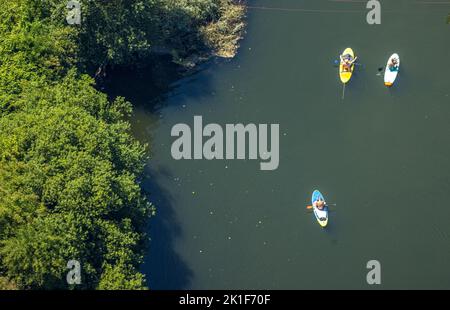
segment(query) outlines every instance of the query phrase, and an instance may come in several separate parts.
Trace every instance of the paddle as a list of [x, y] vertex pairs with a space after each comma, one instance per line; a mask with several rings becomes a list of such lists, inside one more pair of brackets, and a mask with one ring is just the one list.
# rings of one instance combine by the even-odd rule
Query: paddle
[[[341, 62], [340, 61], [340, 60], [335, 59], [333, 62], [335, 68], [339, 67]], [[342, 97], [341, 97], [343, 101], [345, 98], [345, 91], [346, 85], [344, 82], [342, 92]], [[363, 66], [364, 68], [363, 64], [361, 64], [355, 61], [359, 58], [357, 57], [354, 58], [355, 62], [353, 62], [353, 65], [358, 66]]]
[[[337, 68], [337, 66], [338, 68], [340, 64], [340, 60], [336, 59], [333, 62], [333, 66]], [[353, 64], [356, 66], [364, 66], [364, 65], [360, 63], [355, 61]], [[357, 57], [356, 57], [355, 60], [359, 58]]]
[[[313, 209], [313, 206], [311, 205], [309, 205], [305, 208], [308, 210]], [[332, 204], [326, 204], [326, 206], [336, 206], [336, 204], [334, 203]]]
[[[340, 61], [338, 60], [334, 60], [333, 65], [336, 69], [337, 68], [340, 66]], [[352, 63], [357, 66], [363, 66], [363, 64], [356, 62]]]

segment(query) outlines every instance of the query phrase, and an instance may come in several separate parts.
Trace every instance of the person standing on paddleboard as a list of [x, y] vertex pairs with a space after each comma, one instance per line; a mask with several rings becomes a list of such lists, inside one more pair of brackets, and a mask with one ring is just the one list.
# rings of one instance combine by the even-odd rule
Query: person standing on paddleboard
[[324, 210], [322, 209], [326, 206], [326, 202], [323, 199], [319, 197], [313, 204], [314, 206], [315, 207], [320, 210]]

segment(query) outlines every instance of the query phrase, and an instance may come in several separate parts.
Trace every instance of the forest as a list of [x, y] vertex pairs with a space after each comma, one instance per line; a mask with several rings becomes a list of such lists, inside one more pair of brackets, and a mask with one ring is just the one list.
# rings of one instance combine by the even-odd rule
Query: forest
[[[144, 62], [156, 51], [167, 51], [177, 64], [193, 66], [198, 62], [212, 56], [231, 57], [235, 54], [244, 28], [245, 7], [241, 2], [228, 0], [81, 0], [81, 24], [71, 25], [67, 23], [67, 0], [0, 0], [0, 289], [151, 289], [151, 275], [147, 278], [139, 271], [150, 236], [146, 232], [157, 209], [140, 187], [141, 176], [152, 146], [140, 144], [131, 134], [127, 118], [133, 110], [133, 103], [122, 97], [111, 98], [97, 87], [97, 80], [115, 66], [136, 66]], [[69, 260], [78, 260], [81, 266], [81, 284], [68, 284], [66, 277]]]

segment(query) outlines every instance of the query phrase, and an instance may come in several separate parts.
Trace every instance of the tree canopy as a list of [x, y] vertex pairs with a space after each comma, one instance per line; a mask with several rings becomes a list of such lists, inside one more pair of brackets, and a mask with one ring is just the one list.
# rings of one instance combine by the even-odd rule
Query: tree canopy
[[[225, 10], [235, 4], [228, 0], [82, 0], [82, 25], [67, 25], [66, 20], [66, 0], [0, 0], [0, 288], [43, 289], [66, 288], [103, 289], [145, 289], [149, 284], [139, 270], [145, 248], [147, 220], [155, 210], [140, 189], [140, 178], [147, 160], [147, 146], [139, 143], [132, 137], [127, 119], [132, 110], [131, 103], [120, 97], [111, 99], [95, 88], [95, 79], [88, 75], [92, 68], [107, 65], [132, 65], [146, 58], [157, 46], [167, 48], [178, 57], [188, 57], [205, 50], [214, 51], [224, 40], [211, 40], [215, 36], [225, 36], [241, 31], [224, 20], [231, 11], [233, 23], [240, 23], [235, 11]], [[76, 286], [66, 282], [68, 260], [79, 260], [82, 271], [82, 284]]]

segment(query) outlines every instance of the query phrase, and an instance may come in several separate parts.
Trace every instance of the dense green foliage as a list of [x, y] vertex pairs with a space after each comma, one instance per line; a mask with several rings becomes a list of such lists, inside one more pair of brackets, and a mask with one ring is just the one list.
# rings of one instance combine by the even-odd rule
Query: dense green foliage
[[[123, 98], [109, 100], [107, 96], [95, 89], [95, 81], [85, 72], [108, 65], [134, 64], [148, 56], [155, 47], [167, 49], [179, 57], [188, 57], [206, 50], [214, 52], [225, 40], [213, 36], [236, 36], [239, 29], [226, 24], [224, 15], [233, 4], [227, 0], [82, 0], [82, 25], [70, 26], [65, 21], [67, 0], [0, 0], [0, 288], [74, 288], [66, 282], [67, 262], [75, 258], [82, 264], [82, 283], [75, 288], [120, 289], [143, 289], [148, 285], [139, 270], [146, 243], [145, 228], [153, 207], [141, 192], [139, 182], [146, 160], [145, 147], [134, 140], [130, 133], [130, 126], [126, 119], [131, 111], [131, 104]], [[231, 12], [233, 23], [240, 23], [237, 12], [243, 12], [241, 7]]]
[[[230, 45], [237, 46], [237, 40], [240, 36], [242, 31], [242, 18], [244, 13], [242, 5], [236, 5], [233, 0], [109, 0], [108, 2], [96, 1], [84, 2], [83, 19], [79, 34], [81, 51], [81, 58], [85, 60], [90, 64], [120, 64], [134, 62], [145, 57], [155, 49], [164, 49], [171, 52], [177, 60], [200, 54], [215, 52], [224, 46], [223, 41], [227, 41]], [[206, 31], [206, 27], [215, 28], [216, 31]]]
[[[236, 47], [243, 30], [243, 24], [244, 6], [233, 0], [110, 0], [106, 1], [96, 0], [78, 0], [81, 4], [81, 25], [76, 27], [67, 27], [65, 18], [67, 13], [66, 8], [67, 1], [61, 0], [20, 0], [13, 6], [9, 5], [5, 13], [23, 11], [22, 17], [27, 19], [34, 18], [33, 24], [37, 31], [27, 34], [35, 41], [44, 38], [35, 35], [40, 31], [45, 34], [60, 37], [71, 36], [76, 40], [53, 40], [49, 42], [40, 42], [43, 50], [53, 44], [60, 44], [51, 49], [57, 56], [69, 63], [74, 58], [68, 55], [76, 51], [78, 64], [88, 68], [109, 64], [131, 64], [144, 59], [155, 50], [165, 50], [172, 53], [178, 60], [200, 54], [219, 52], [225, 44]], [[77, 43], [75, 49], [73, 45], [69, 47], [67, 44]], [[0, 0], [0, 2], [10, 2], [7, 0]], [[4, 18], [11, 19], [10, 15]]]
[[89, 78], [76, 79], [75, 73], [70, 72], [68, 76], [53, 85], [27, 88], [22, 92], [23, 99], [19, 100], [20, 110], [3, 116], [0, 120], [0, 131], [5, 134], [0, 135], [0, 191], [0, 222], [2, 241], [0, 253], [7, 275], [23, 287], [64, 287], [65, 266], [70, 259], [78, 259], [83, 267], [84, 284], [89, 287], [104, 270], [120, 264], [127, 273], [134, 269], [134, 277], [138, 277], [136, 269], [140, 263], [139, 246], [142, 240], [140, 234], [149, 211], [149, 206], [142, 197], [136, 179], [143, 166], [143, 148], [132, 139], [128, 132], [129, 124], [121, 120], [124, 113], [129, 111], [129, 104], [120, 99], [108, 104], [106, 96], [93, 90]]

